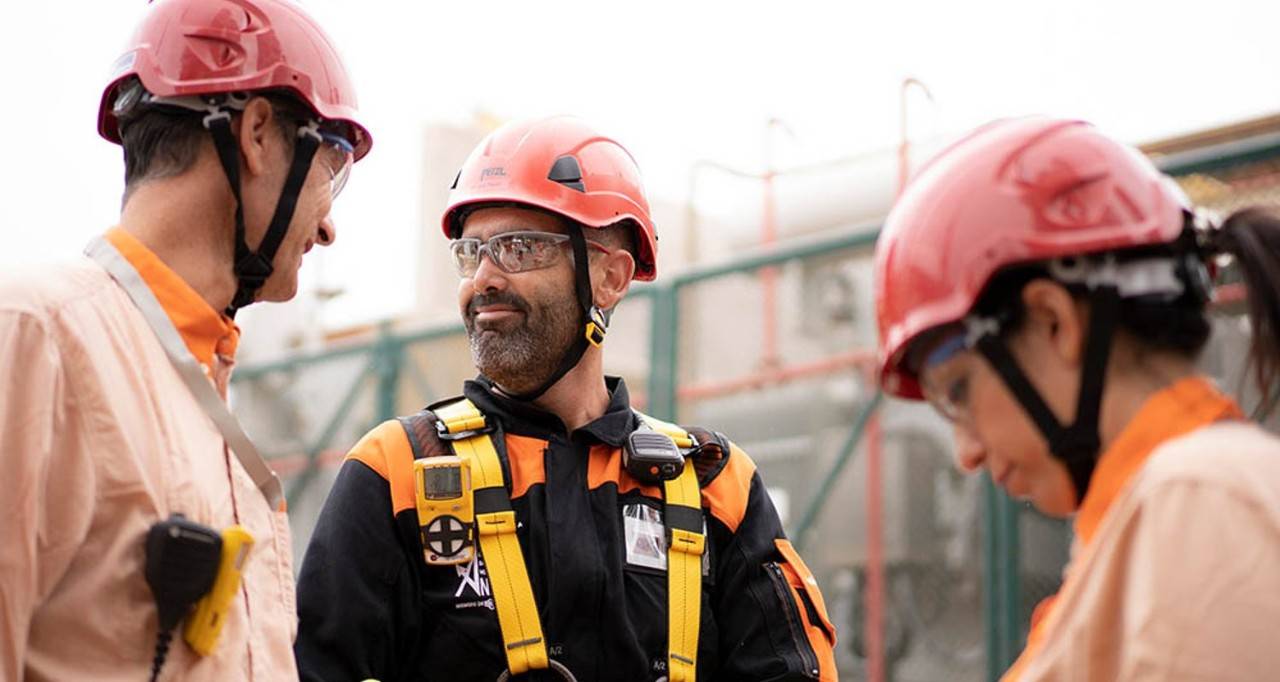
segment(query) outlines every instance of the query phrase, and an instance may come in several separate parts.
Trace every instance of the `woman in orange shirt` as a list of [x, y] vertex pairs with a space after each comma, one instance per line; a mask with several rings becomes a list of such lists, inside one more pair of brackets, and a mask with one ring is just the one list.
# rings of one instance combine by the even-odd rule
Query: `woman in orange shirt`
[[1206, 309], [1217, 264], [1229, 258], [1247, 286], [1253, 337], [1249, 356], [1262, 393], [1262, 414], [1276, 403], [1280, 352], [1280, 220], [1259, 209], [1240, 211], [1219, 225], [1193, 213], [1178, 188], [1137, 151], [1114, 141], [1080, 121], [1028, 118], [990, 123], [950, 147], [922, 169], [894, 207], [877, 246], [875, 279], [884, 390], [901, 398], [927, 400], [956, 426], [958, 466], [969, 471], [985, 468], [1003, 490], [1053, 516], [1074, 516], [1075, 542], [1061, 591], [1038, 611], [1026, 649], [1004, 680], [1260, 680], [1280, 677], [1280, 441], [1245, 419], [1234, 402], [1197, 371], [1194, 361], [1211, 336]]

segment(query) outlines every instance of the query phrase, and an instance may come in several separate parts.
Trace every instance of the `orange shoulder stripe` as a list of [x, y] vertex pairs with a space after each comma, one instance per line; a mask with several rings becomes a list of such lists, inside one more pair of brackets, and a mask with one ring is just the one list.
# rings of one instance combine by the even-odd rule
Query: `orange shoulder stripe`
[[701, 491], [704, 504], [714, 516], [727, 526], [731, 532], [736, 532], [745, 515], [752, 481], [756, 468], [753, 460], [735, 444], [731, 444], [731, 454], [723, 470]]
[[613, 482], [617, 485], [619, 495], [638, 489], [646, 496], [659, 500], [663, 499], [663, 492], [655, 486], [644, 485], [632, 478], [622, 467], [622, 449], [598, 443], [590, 448], [588, 467], [588, 490], [594, 490], [607, 483]]
[[511, 497], [515, 499], [525, 495], [531, 486], [538, 483], [545, 483], [544, 453], [548, 444], [545, 440], [523, 436], [507, 434], [506, 439], [507, 454], [512, 478], [511, 487]]
[[390, 488], [394, 514], [416, 508], [413, 475], [413, 455], [411, 446], [400, 422], [394, 419], [383, 422], [365, 435], [347, 454], [346, 459], [359, 461], [376, 472], [387, 481]]
[[[385, 479], [390, 487], [394, 513], [416, 509], [413, 475], [413, 457], [412, 448], [401, 424], [396, 420], [387, 420], [365, 435], [347, 454], [346, 459], [360, 461]], [[516, 498], [525, 494], [531, 485], [546, 482], [542, 455], [547, 443], [543, 440], [508, 434], [506, 442], [512, 477], [512, 497]]]

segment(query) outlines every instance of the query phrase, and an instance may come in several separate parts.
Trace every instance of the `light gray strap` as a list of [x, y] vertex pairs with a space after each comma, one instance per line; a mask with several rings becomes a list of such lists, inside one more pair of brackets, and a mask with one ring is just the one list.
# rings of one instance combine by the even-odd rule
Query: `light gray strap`
[[103, 267], [127, 293], [149, 324], [172, 363], [198, 403], [217, 427], [239, 461], [262, 493], [273, 510], [282, 507], [283, 491], [279, 479], [261, 456], [206, 376], [200, 364], [187, 348], [180, 335], [154, 295], [136, 270], [115, 247], [102, 237], [97, 237], [86, 248], [85, 253]]

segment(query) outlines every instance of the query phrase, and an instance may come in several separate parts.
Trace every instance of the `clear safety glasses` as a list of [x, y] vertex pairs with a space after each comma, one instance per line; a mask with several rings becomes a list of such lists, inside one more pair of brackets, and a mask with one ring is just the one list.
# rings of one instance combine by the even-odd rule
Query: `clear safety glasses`
[[329, 174], [331, 197], [336, 198], [344, 187], [349, 177], [354, 160], [354, 146], [345, 136], [331, 132], [321, 130], [317, 131], [322, 143], [318, 149], [315, 158], [324, 164]]
[[938, 413], [953, 423], [967, 423], [969, 419], [969, 399], [970, 377], [968, 369], [960, 367], [941, 367], [946, 363], [971, 347], [968, 333], [963, 329], [946, 336], [929, 351], [919, 366], [918, 375], [922, 392], [925, 398]]
[[[487, 253], [491, 261], [503, 272], [512, 274], [550, 267], [560, 262], [570, 238], [566, 235], [532, 231], [515, 231], [496, 235], [485, 241], [473, 238], [463, 238], [452, 241], [450, 247], [455, 266], [460, 277], [466, 278], [474, 276], [479, 267], [481, 258]], [[608, 248], [590, 240], [586, 240], [588, 246], [609, 254]]]

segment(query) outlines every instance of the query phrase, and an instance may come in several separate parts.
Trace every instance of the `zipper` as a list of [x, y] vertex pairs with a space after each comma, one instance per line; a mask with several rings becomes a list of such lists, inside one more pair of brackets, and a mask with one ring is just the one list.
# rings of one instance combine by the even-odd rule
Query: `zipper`
[[808, 675], [813, 679], [819, 679], [820, 671], [817, 659], [804, 633], [804, 629], [797, 606], [791, 597], [789, 583], [780, 565], [776, 562], [766, 562], [764, 566], [771, 579], [776, 593], [783, 605], [783, 612], [797, 650]]

